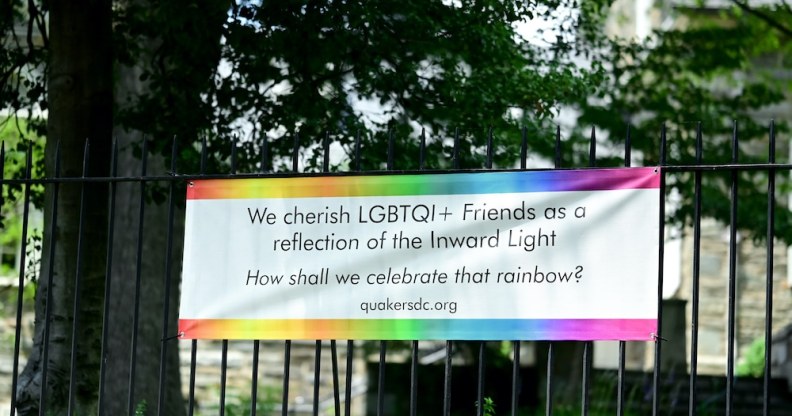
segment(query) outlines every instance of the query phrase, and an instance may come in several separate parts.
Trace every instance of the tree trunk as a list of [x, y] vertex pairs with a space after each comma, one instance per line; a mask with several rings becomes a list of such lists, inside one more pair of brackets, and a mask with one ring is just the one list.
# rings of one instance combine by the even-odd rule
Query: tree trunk
[[[112, 264], [111, 301], [113, 307], [108, 318], [111, 323], [107, 342], [108, 362], [104, 394], [108, 397], [103, 410], [106, 415], [127, 415], [129, 402], [132, 344], [138, 255], [137, 251], [138, 237], [143, 241], [140, 259], [140, 273], [141, 279], [133, 393], [130, 400], [134, 411], [137, 406], [145, 407], [150, 415], [155, 413], [159, 399], [159, 386], [160, 352], [165, 343], [161, 342], [166, 269], [167, 236], [170, 231], [173, 236], [171, 282], [169, 305], [168, 336], [176, 334], [179, 293], [178, 285], [182, 252], [183, 222], [184, 214], [181, 203], [177, 203], [173, 230], [168, 229], [168, 203], [157, 204], [149, 200], [144, 206], [143, 233], [138, 235], [140, 192], [140, 183], [119, 183], [117, 190]], [[162, 414], [177, 416], [185, 413], [179, 374], [178, 339], [167, 340], [165, 388]], [[118, 176], [137, 176], [141, 174], [141, 159], [134, 155], [133, 149], [142, 145], [143, 134], [118, 127], [113, 131], [119, 145]], [[120, 104], [146, 90], [146, 85], [139, 80], [140, 68], [122, 66], [116, 71], [116, 102]], [[163, 175], [167, 170], [164, 157], [149, 153], [147, 175]], [[154, 187], [167, 191], [166, 185], [151, 182], [146, 185], [149, 190]], [[177, 187], [174, 195], [178, 200], [184, 197], [183, 187]]]
[[[64, 415], [69, 404], [70, 378], [74, 374], [75, 381], [73, 391], [75, 415], [93, 413], [97, 397], [101, 342], [102, 309], [107, 231], [107, 184], [79, 184], [61, 184], [59, 200], [53, 201], [53, 186], [47, 186], [45, 193], [44, 240], [40, 278], [36, 292], [34, 345], [27, 363], [19, 379], [17, 407], [20, 415], [38, 414], [42, 377], [45, 307], [50, 307], [50, 330], [46, 398], [48, 415]], [[111, 4], [110, 0], [75, 0], [49, 2], [50, 56], [48, 82], [48, 139], [45, 152], [46, 175], [54, 176], [56, 144], [61, 143], [61, 176], [82, 176], [84, 141], [90, 140], [90, 159], [87, 176], [105, 176], [109, 174], [110, 149], [112, 129], [112, 89]], [[72, 353], [72, 331], [76, 327], [75, 367], [71, 369]], [[51, 222], [53, 203], [57, 204], [58, 221], [54, 230]], [[82, 241], [82, 262], [78, 265], [78, 241]], [[84, 207], [80, 203], [83, 187], [87, 197]], [[74, 316], [75, 296], [79, 296], [78, 311]], [[85, 219], [81, 234], [79, 228], [81, 212]], [[75, 290], [78, 274], [81, 280], [79, 294]], [[50, 258], [52, 262], [52, 285], [49, 284]], [[50, 306], [45, 304], [49, 291], [52, 298]]]
[[[168, 233], [172, 233], [171, 278], [167, 337], [176, 335], [184, 223], [183, 199], [186, 192], [182, 186], [176, 187], [174, 195], [176, 199], [173, 229], [168, 228], [168, 202], [157, 204], [148, 196], [144, 207], [142, 235], [138, 235], [141, 189], [138, 183], [119, 183], [116, 202], [111, 301], [113, 308], [108, 319], [112, 322], [107, 343], [108, 362], [104, 394], [116, 399], [105, 401], [104, 415], [127, 414], [129, 407], [144, 406], [152, 415], [162, 400], [162, 414], [178, 416], [185, 413], [179, 369], [178, 342], [175, 338], [162, 342], [162, 336]], [[201, 92], [207, 87], [201, 84], [169, 83], [181, 86], [153, 92], [149, 84], [141, 80], [141, 75], [157, 57], [166, 64], [155, 69], [190, 67], [190, 73], [156, 73], [166, 81], [169, 77], [210, 82], [212, 73], [219, 63], [222, 24], [227, 15], [228, 3], [217, 0], [202, 3], [202, 7], [189, 14], [186, 2], [155, 2], [148, 0], [122, 0], [130, 4], [142, 6], [152, 14], [167, 17], [167, 24], [150, 32], [151, 37], [139, 36], [141, 54], [135, 57], [136, 66], [119, 66], [116, 72], [116, 109], [123, 110], [141, 106], [141, 98], [155, 94], [167, 102], [188, 103], [169, 109], [173, 118], [164, 123], [170, 130], [158, 137], [150, 137], [147, 175], [164, 175], [170, 168], [159, 149], [170, 151], [170, 139], [176, 134], [182, 144], [195, 140], [195, 125], [191, 130], [178, 120], [202, 102]], [[114, 133], [119, 142], [118, 176], [137, 176], [141, 174], [141, 159], [134, 155], [133, 148], [142, 146], [143, 134], [133, 128], [116, 126]], [[133, 380], [130, 384], [133, 336], [135, 332], [134, 313], [136, 301], [139, 310]], [[160, 352], [166, 346], [164, 391], [160, 401]], [[145, 185], [148, 193], [154, 188], [160, 193], [169, 191], [166, 184], [150, 182]], [[141, 275], [139, 300], [135, 298], [137, 274]], [[137, 246], [140, 237], [142, 241], [139, 271]], [[192, 42], [184, 45], [174, 44], [176, 40]]]

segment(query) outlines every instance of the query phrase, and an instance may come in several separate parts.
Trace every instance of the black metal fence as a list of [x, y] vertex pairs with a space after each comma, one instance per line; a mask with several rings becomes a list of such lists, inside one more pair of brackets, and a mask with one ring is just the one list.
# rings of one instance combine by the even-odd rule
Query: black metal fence
[[[180, 400], [174, 397], [166, 397], [167, 386], [178, 383], [166, 368], [169, 355], [176, 351], [178, 343], [190, 342], [190, 355], [188, 385], [183, 389], [186, 393], [186, 403], [181, 407], [186, 415], [196, 414], [196, 384], [201, 382], [196, 376], [198, 365], [196, 361], [197, 352], [203, 341], [177, 341], [171, 287], [177, 287], [179, 275], [170, 271], [178, 268], [180, 258], [173, 251], [173, 247], [182, 237], [174, 226], [175, 217], [184, 202], [183, 186], [186, 181], [202, 178], [285, 176], [299, 175], [298, 170], [301, 149], [299, 141], [295, 136], [291, 161], [292, 172], [269, 172], [269, 158], [266, 146], [262, 149], [260, 173], [241, 173], [237, 171], [237, 144], [233, 146], [230, 157], [230, 173], [205, 175], [208, 156], [205, 141], [200, 154], [200, 166], [197, 173], [178, 172], [179, 150], [175, 141], [170, 155], [171, 171], [161, 175], [146, 174], [146, 160], [148, 152], [144, 143], [140, 175], [119, 175], [116, 170], [118, 149], [113, 150], [112, 171], [108, 177], [62, 177], [59, 172], [60, 152], [55, 152], [55, 175], [47, 178], [31, 178], [32, 151], [28, 150], [25, 160], [24, 178], [1, 178], [4, 196], [22, 195], [18, 205], [21, 209], [19, 216], [22, 223], [19, 240], [26, 243], [30, 238], [29, 223], [36, 186], [46, 188], [47, 193], [46, 204], [50, 204], [50, 208], [44, 210], [47, 217], [45, 223], [50, 229], [44, 233], [45, 239], [56, 235], [59, 225], [59, 193], [64, 186], [79, 187], [80, 201], [76, 207], [80, 212], [76, 244], [75, 274], [56, 277], [73, 280], [72, 299], [53, 299], [53, 290], [39, 291], [37, 301], [25, 296], [26, 287], [32, 285], [53, 285], [53, 260], [42, 263], [49, 266], [48, 273], [45, 268], [36, 282], [32, 282], [26, 277], [29, 273], [27, 266], [28, 245], [23, 243], [19, 249], [18, 276], [16, 283], [16, 303], [12, 312], [14, 321], [13, 348], [3, 360], [13, 359], [10, 377], [10, 415], [36, 413], [42, 415], [66, 413], [70, 415], [78, 413], [77, 397], [94, 395], [98, 403], [94, 411], [100, 414], [109, 414], [108, 401], [127, 401], [125, 407], [130, 414], [169, 414], [165, 401]], [[664, 386], [661, 362], [664, 345], [664, 334], [660, 333], [654, 343], [654, 363], [652, 371], [639, 376], [627, 370], [625, 365], [627, 342], [619, 342], [618, 355], [618, 368], [612, 373], [593, 370], [593, 342], [582, 342], [582, 354], [576, 358], [577, 362], [559, 361], [557, 354], [560, 343], [542, 343], [539, 349], [541, 368], [534, 368], [534, 374], [541, 382], [528, 382], [521, 365], [521, 341], [511, 341], [511, 376], [506, 382], [498, 380], [499, 397], [509, 397], [506, 401], [496, 402], [498, 415], [538, 414], [568, 414], [569, 403], [562, 403], [558, 397], [558, 369], [580, 365], [580, 392], [579, 401], [573, 405], [574, 411], [583, 414], [642, 414], [650, 412], [654, 415], [667, 414], [769, 414], [780, 411], [774, 406], [775, 382], [771, 373], [771, 350], [774, 319], [773, 314], [774, 244], [776, 232], [776, 184], [778, 173], [787, 174], [792, 165], [776, 162], [775, 129], [771, 126], [768, 132], [767, 162], [763, 163], [740, 163], [738, 150], [739, 146], [736, 126], [731, 140], [732, 160], [722, 164], [702, 164], [703, 140], [699, 130], [695, 145], [695, 163], [668, 165], [666, 155], [667, 143], [665, 127], [655, 140], [658, 146], [659, 163], [662, 167], [661, 195], [666, 195], [666, 179], [679, 175], [687, 175], [692, 178], [693, 206], [692, 221], [690, 225], [692, 232], [692, 264], [683, 264], [682, 268], [691, 268], [692, 278], [689, 321], [690, 331], [686, 346], [690, 350], [684, 376], [676, 376], [686, 379], [687, 394], [671, 393]], [[109, 278], [105, 278], [104, 296], [102, 300], [102, 333], [95, 336], [100, 343], [101, 359], [95, 368], [83, 368], [77, 358], [85, 343], [92, 342], [81, 335], [80, 326], [85, 325], [79, 313], [86, 301], [81, 299], [83, 276], [83, 264], [94, 259], [86, 258], [87, 246], [92, 243], [83, 234], [84, 223], [92, 220], [83, 208], [99, 195], [106, 207], [107, 217], [101, 219], [109, 221], [105, 264], [107, 273], [111, 273], [111, 267], [117, 204], [120, 193], [119, 188], [125, 185], [139, 187], [139, 198], [137, 240], [137, 253], [135, 293], [126, 295], [134, 297], [132, 316], [133, 334], [131, 339], [124, 341], [130, 343], [132, 353], [123, 359], [128, 360], [128, 378], [123, 380], [110, 379], [106, 369], [110, 360], [119, 360], [107, 354], [108, 334], [115, 322], [112, 316], [115, 306], [110, 296]], [[737, 214], [740, 201], [738, 194], [738, 175], [745, 171], [759, 172], [763, 174], [766, 191], [764, 195], [754, 195], [758, 199], [766, 199], [766, 234], [763, 241], [766, 251], [766, 263], [764, 317], [764, 371], [761, 393], [761, 401], [755, 401], [752, 410], [735, 402], [735, 366], [737, 354], [735, 347], [735, 334], [739, 311], [735, 301], [738, 281], [737, 247], [740, 219]], [[428, 409], [419, 406], [427, 400], [420, 397], [430, 391], [440, 391], [435, 384], [442, 383], [442, 392], [429, 400], [437, 404], [433, 409], [441, 408], [444, 415], [457, 414], [454, 387], [461, 383], [476, 387], [456, 395], [475, 391], [475, 397], [463, 397], [471, 405], [466, 414], [474, 412], [479, 415], [491, 414], [487, 399], [493, 394], [488, 387], [496, 382], [484, 376], [488, 373], [487, 348], [495, 343], [479, 342], [474, 345], [475, 377], [469, 372], [456, 372], [454, 351], [462, 344], [470, 351], [470, 343], [460, 344], [456, 341], [445, 341], [442, 377], [428, 378], [428, 369], [418, 363], [421, 346], [418, 341], [413, 341], [405, 346], [390, 342], [381, 341], [375, 344], [374, 354], [357, 353], [358, 359], [375, 356], [377, 346], [379, 361], [371, 360], [371, 368], [377, 371], [371, 371], [368, 386], [370, 402], [367, 413], [379, 415], [395, 414], [392, 399], [389, 403], [385, 396], [389, 389], [408, 392], [397, 398], [403, 402], [410, 415], [427, 414]], [[699, 301], [701, 294], [699, 275], [701, 265], [700, 250], [701, 240], [702, 204], [710, 203], [703, 198], [702, 184], [708, 171], [729, 176], [728, 209], [730, 221], [726, 226], [728, 230], [728, 258], [727, 298], [721, 300], [727, 303], [727, 312], [725, 321], [727, 337], [725, 377], [714, 377], [722, 381], [722, 390], [716, 393], [718, 407], [708, 412], [701, 412], [701, 403], [705, 401], [712, 402], [711, 394], [702, 392], [703, 378], [697, 374], [700, 341], [699, 336]], [[156, 313], [161, 314], [158, 358], [159, 368], [156, 376], [142, 382], [157, 385], [156, 407], [153, 403], [142, 409], [135, 400], [135, 389], [141, 386], [140, 376], [135, 375], [137, 362], [141, 353], [136, 350], [140, 310], [141, 258], [146, 256], [148, 248], [142, 246], [144, 209], [153, 198], [150, 190], [155, 187], [166, 189], [168, 210], [166, 235], [164, 274], [160, 277], [164, 283], [161, 310]], [[248, 382], [250, 388], [247, 414], [295, 414], [295, 405], [290, 397], [292, 366], [292, 356], [295, 346], [292, 341], [286, 340], [276, 347], [270, 342], [255, 341], [233, 341], [252, 343], [251, 361], [252, 371]], [[324, 341], [317, 340], [315, 344], [314, 372], [311, 406], [311, 413], [317, 415], [325, 410], [320, 408], [321, 396], [332, 397], [332, 404], [328, 410], [335, 415], [352, 415], [352, 382], [355, 351], [362, 351], [360, 342], [344, 341], [340, 348], [336, 340]], [[68, 355], [70, 359], [66, 376], [58, 374], [58, 383], [66, 381], [68, 387], [62, 386], [67, 396], [62, 397], [55, 393], [50, 366], [51, 333], [53, 302], [69, 303], [73, 309], [66, 319], [72, 330], [68, 340]], [[260, 356], [262, 348], [277, 348], [277, 354], [283, 354], [282, 382], [279, 405], [267, 410], [259, 406], [262, 399], [259, 394]], [[21, 399], [20, 371], [26, 359], [38, 355], [40, 363], [32, 379], [41, 391], [34, 401], [38, 404], [17, 408]], [[214, 408], [220, 415], [231, 414], [230, 409], [226, 409], [228, 350], [230, 341], [222, 341], [220, 345], [220, 358], [219, 401]], [[386, 378], [387, 359], [395, 347], [407, 357], [408, 375], [394, 384], [393, 377]], [[33, 315], [34, 303], [43, 309], [36, 314], [38, 320], [35, 333], [40, 333], [41, 342], [34, 343], [24, 342], [26, 319], [25, 314]], [[320, 391], [321, 366], [328, 365], [322, 362], [322, 353], [329, 343], [332, 393]], [[98, 388], [92, 392], [82, 391], [76, 376], [84, 372], [97, 372]], [[570, 168], [575, 166], [561, 166], [563, 148], [564, 144], [559, 130], [555, 138], [555, 152], [552, 161], [557, 169]], [[124, 399], [117, 397], [106, 397], [108, 383], [125, 384], [129, 396]], [[327, 174], [330, 170], [330, 143], [326, 137], [322, 142], [321, 171]], [[486, 142], [486, 152], [484, 169], [493, 169], [494, 138], [491, 132]], [[360, 139], [358, 135], [351, 149], [352, 168], [359, 169], [362, 156]], [[518, 159], [519, 169], [526, 169], [529, 137], [523, 131], [520, 155]], [[597, 166], [597, 143], [593, 131], [589, 146], [588, 167], [593, 168]], [[660, 283], [658, 290], [658, 300], [660, 307], [658, 318], [661, 328], [663, 319], [663, 261], [659, 265]], [[629, 167], [633, 159], [631, 138], [628, 132], [623, 149], [623, 166]], [[392, 135], [388, 142], [386, 165], [387, 170], [394, 170], [394, 140]], [[455, 140], [450, 164], [454, 170], [460, 169], [459, 136]], [[612, 389], [604, 396], [592, 397], [592, 391], [604, 383], [612, 383]], [[420, 137], [419, 169], [424, 169], [426, 142], [424, 135]], [[644, 383], [644, 391], [639, 400], [628, 394], [634, 386], [629, 383]], [[666, 224], [666, 205], [661, 201], [660, 217], [657, 219], [662, 231]], [[538, 402], [526, 398], [525, 385], [533, 386]], [[664, 258], [665, 236], [661, 233], [659, 244], [660, 258]], [[106, 194], [91, 194], [97, 186], [105, 189]], [[339, 349], [344, 351], [345, 362], [339, 362]], [[663, 395], [674, 394], [675, 400], [668, 400]], [[508, 384], [510, 391], [507, 395], [501, 390]], [[0, 159], [5, 163], [7, 157], [5, 149]], [[8, 187], [18, 189], [20, 193], [12, 194]], [[53, 255], [51, 246], [49, 251], [45, 250], [44, 256]], [[6, 212], [4, 218], [14, 217], [14, 213]], [[469, 378], [460, 382], [459, 376]], [[40, 299], [43, 292], [47, 299]], [[89, 152], [86, 144], [86, 159]], [[443, 345], [436, 349], [442, 352]], [[778, 394], [787, 394], [782, 389]], [[69, 244], [66, 240], [58, 244]], [[673, 348], [681, 348], [678, 343]], [[371, 343], [365, 347], [371, 349]], [[714, 384], [708, 380], [707, 385]]]

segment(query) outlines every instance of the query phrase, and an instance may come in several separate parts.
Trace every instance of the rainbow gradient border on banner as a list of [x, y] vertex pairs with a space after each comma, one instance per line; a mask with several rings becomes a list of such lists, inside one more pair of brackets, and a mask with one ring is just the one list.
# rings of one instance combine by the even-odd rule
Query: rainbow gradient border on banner
[[191, 182], [187, 189], [187, 199], [255, 199], [333, 197], [448, 195], [580, 191], [600, 191], [624, 189], [643, 189], [660, 188], [660, 168], [645, 168], [527, 171], [417, 174], [405, 174], [361, 176], [321, 176], [278, 178], [226, 179], [196, 180]]
[[607, 340], [648, 341], [653, 339], [657, 326], [657, 319], [265, 319], [261, 320], [249, 319], [181, 319], [179, 323], [179, 336], [185, 339], [280, 339], [303, 340], [330, 339], [383, 340], [542, 340]]
[[[216, 199], [255, 199], [435, 195], [461, 195], [509, 193], [619, 190], [624, 189], [660, 189], [660, 167], [605, 169], [447, 173], [289, 177], [241, 179], [215, 179], [191, 181], [187, 189], [187, 200]], [[179, 337], [185, 339], [281, 339], [304, 340], [329, 339], [396, 340], [599, 340], [652, 341], [657, 331], [657, 319], [297, 319], [179, 319]]]

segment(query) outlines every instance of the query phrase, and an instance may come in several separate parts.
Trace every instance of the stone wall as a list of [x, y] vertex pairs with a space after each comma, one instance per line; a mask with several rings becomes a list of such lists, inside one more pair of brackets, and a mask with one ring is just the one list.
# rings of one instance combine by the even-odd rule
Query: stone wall
[[[221, 371], [222, 345], [220, 341], [199, 341], [196, 356], [196, 415], [216, 415], [219, 408], [221, 385]], [[280, 414], [283, 389], [285, 343], [281, 341], [262, 341], [260, 345], [258, 371], [258, 392], [259, 414]], [[289, 381], [289, 415], [312, 415], [314, 375], [315, 341], [292, 341]], [[253, 341], [229, 341], [227, 360], [226, 391], [226, 408], [235, 408], [229, 414], [248, 414], [250, 406], [252, 371]], [[320, 369], [320, 413], [324, 414], [334, 407], [330, 341], [323, 341]], [[352, 380], [352, 414], [363, 414], [367, 385], [363, 352], [360, 348], [356, 348]], [[185, 397], [188, 397], [190, 372], [191, 341], [179, 341], [182, 383]], [[346, 341], [338, 341], [337, 346], [339, 389], [342, 405], [345, 392]]]
[[[699, 339], [698, 372], [705, 374], [724, 374], [726, 369], [729, 265], [729, 252], [728, 229], [712, 220], [702, 220], [700, 263]], [[748, 238], [740, 238], [737, 247], [736, 324], [735, 348], [737, 352], [736, 362], [740, 362], [750, 344], [758, 338], [764, 337], [765, 317], [766, 257], [767, 246], [763, 243], [758, 245]], [[787, 278], [787, 247], [777, 243], [774, 248], [773, 285], [773, 311], [772, 328], [775, 333], [792, 321], [792, 295]], [[691, 324], [692, 304], [693, 241], [691, 228], [686, 233], [683, 243], [681, 285], [675, 297], [687, 300], [687, 323]], [[691, 331], [688, 324], [687, 338], [688, 358], [689, 363]]]

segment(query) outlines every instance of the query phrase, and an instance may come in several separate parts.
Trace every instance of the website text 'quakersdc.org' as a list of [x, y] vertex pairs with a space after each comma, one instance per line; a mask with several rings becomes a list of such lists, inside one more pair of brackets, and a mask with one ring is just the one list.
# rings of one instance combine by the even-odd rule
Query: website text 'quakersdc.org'
[[436, 302], [428, 301], [424, 301], [422, 297], [414, 301], [395, 301], [387, 297], [384, 301], [372, 302], [361, 302], [360, 309], [366, 313], [380, 311], [446, 311], [450, 314], [455, 314], [457, 310], [457, 302], [453, 301], [440, 301]]

